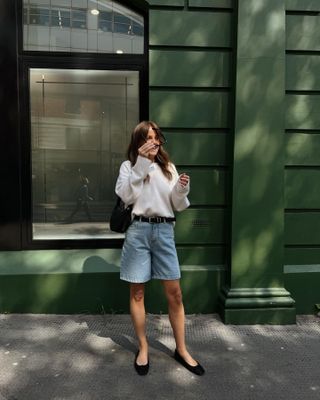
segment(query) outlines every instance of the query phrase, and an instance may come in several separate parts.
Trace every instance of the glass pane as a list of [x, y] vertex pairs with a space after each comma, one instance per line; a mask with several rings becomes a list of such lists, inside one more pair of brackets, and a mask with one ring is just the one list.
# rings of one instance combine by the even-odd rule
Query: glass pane
[[112, 32], [112, 22], [110, 21], [100, 20], [99, 23], [99, 29], [103, 30], [104, 31]]
[[[41, 0], [23, 0], [24, 11], [23, 16], [24, 29], [23, 35], [24, 50], [41, 51], [114, 53], [133, 54], [144, 54], [144, 18], [116, 1], [108, 0], [75, 2], [58, 0], [45, 1], [47, 5], [41, 4]], [[87, 6], [89, 7], [85, 9], [75, 7]], [[115, 35], [113, 33], [119, 33], [122, 35]], [[135, 34], [135, 40], [131, 39]]]
[[127, 17], [121, 14], [115, 13], [114, 14], [114, 21], [117, 22], [121, 23], [130, 24], [130, 19]]
[[63, 18], [55, 17], [51, 17], [51, 26], [70, 27], [70, 18]]
[[99, 19], [101, 20], [105, 20], [112, 21], [112, 17], [113, 13], [110, 11], [100, 11], [99, 14]]
[[54, 9], [52, 10], [51, 11], [51, 26], [56, 27], [56, 26], [61, 27], [70, 27], [70, 21], [71, 21], [70, 17], [70, 13], [69, 11], [65, 11], [62, 9], [57, 9], [59, 10]]
[[121, 237], [122, 235], [110, 232], [108, 222], [115, 200], [114, 188], [120, 165], [124, 159], [131, 132], [139, 118], [139, 73], [134, 71], [58, 70], [48, 69], [30, 69], [31, 132], [32, 140], [32, 211], [33, 239], [38, 240], [63, 239], [89, 239]]
[[143, 36], [143, 26], [136, 23], [133, 23], [133, 34], [139, 36]]
[[118, 33], [130, 34], [130, 25], [126, 24], [114, 23], [114, 30], [117, 34]]
[[73, 10], [72, 13], [72, 26], [73, 28], [86, 29], [87, 25], [86, 19], [87, 15], [87, 12], [82, 10]]
[[27, 8], [24, 7], [23, 12], [23, 21], [24, 25], [27, 25], [28, 23], [28, 12]]

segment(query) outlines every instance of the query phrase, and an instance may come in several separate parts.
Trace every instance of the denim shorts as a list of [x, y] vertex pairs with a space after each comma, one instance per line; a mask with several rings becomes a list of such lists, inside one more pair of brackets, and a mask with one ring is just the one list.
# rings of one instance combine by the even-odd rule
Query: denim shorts
[[174, 239], [174, 223], [152, 223], [137, 221], [133, 221], [126, 233], [121, 256], [120, 279], [126, 281], [133, 283], [144, 283], [151, 279], [172, 280], [180, 279], [181, 275]]

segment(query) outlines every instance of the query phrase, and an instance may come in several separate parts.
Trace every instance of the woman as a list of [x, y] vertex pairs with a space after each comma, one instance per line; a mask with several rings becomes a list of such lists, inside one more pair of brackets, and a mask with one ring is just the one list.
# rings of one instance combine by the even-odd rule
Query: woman
[[203, 375], [204, 371], [203, 367], [190, 356], [185, 344], [185, 317], [180, 284], [180, 270], [174, 240], [174, 210], [181, 211], [189, 206], [187, 195], [189, 191], [189, 176], [183, 174], [179, 176], [174, 165], [170, 161], [168, 155], [162, 148], [165, 140], [158, 126], [153, 121], [143, 121], [137, 125], [133, 132], [127, 154], [128, 160], [122, 163], [116, 185], [116, 192], [126, 205], [133, 204], [132, 216], [133, 221], [126, 233], [121, 259], [120, 279], [130, 282], [130, 310], [133, 323], [139, 344], [139, 350], [136, 355], [134, 365], [138, 375], [146, 375], [149, 369], [148, 346], [145, 330], [145, 308], [144, 303], [145, 283], [151, 279], [158, 279], [162, 281], [168, 304], [169, 317], [176, 343], [174, 358], [190, 371], [198, 375]]

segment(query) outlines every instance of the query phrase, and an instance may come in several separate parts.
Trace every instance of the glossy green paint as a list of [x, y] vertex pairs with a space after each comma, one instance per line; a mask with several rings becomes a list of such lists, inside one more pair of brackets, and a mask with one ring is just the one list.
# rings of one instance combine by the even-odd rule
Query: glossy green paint
[[219, 267], [223, 265], [226, 270], [226, 246], [218, 245], [213, 245], [204, 247], [200, 245], [194, 245], [186, 247], [182, 245], [177, 245], [177, 251], [180, 264], [185, 268], [187, 266], [192, 266], [197, 265], [200, 269], [204, 266], [206, 267], [210, 265], [214, 267]]
[[231, 8], [234, 6], [235, 0], [188, 0], [188, 3], [189, 7], [204, 7], [223, 8]]
[[229, 87], [230, 83], [230, 62], [231, 56], [230, 52], [214, 51], [179, 51], [157, 50], [151, 50], [149, 55], [150, 65], [150, 86], [157, 86], [194, 87]]
[[[288, 50], [299, 50], [300, 54], [286, 54], [286, 89], [295, 91], [286, 95], [286, 128], [291, 130], [285, 134], [285, 159], [287, 168], [285, 172], [285, 244], [285, 286], [291, 293], [296, 302], [297, 313], [315, 313], [315, 303], [319, 303], [320, 257], [319, 223], [320, 219], [319, 185], [320, 147], [320, 122], [319, 115], [320, 97], [318, 93], [320, 86], [319, 74], [320, 66], [320, 57], [315, 53], [303, 52], [319, 50], [319, 18], [320, 2], [312, 0], [287, 0], [287, 9], [291, 11], [303, 11], [300, 15], [287, 15], [287, 29], [286, 34]], [[307, 14], [311, 11], [319, 14]]]
[[231, 47], [231, 14], [228, 12], [222, 13], [197, 11], [197, 12], [169, 10], [150, 10], [150, 45], [166, 45], [187, 47], [190, 46], [204, 47], [208, 46], [227, 47]]
[[319, 0], [286, 0], [285, 5], [286, 3], [286, 10], [291, 11], [320, 11], [320, 5]]
[[[285, 39], [288, 50], [319, 50], [319, 15], [287, 15], [285, 32], [285, 3], [288, 10], [320, 11], [319, 0], [239, 0], [237, 51], [235, 59], [231, 51], [235, 0], [150, 0], [150, 117], [159, 123], [168, 138], [167, 149], [180, 172], [187, 171], [191, 177], [190, 209], [177, 215], [176, 236], [178, 254], [182, 268], [182, 284], [186, 313], [217, 312], [218, 306], [225, 323], [293, 323], [295, 319], [295, 300], [298, 313], [314, 313], [314, 303], [319, 303], [320, 255], [320, 227], [318, 168], [303, 170], [300, 166], [320, 167], [320, 94], [287, 94], [284, 102], [285, 89], [298, 91], [319, 90], [319, 56], [314, 54], [284, 54]], [[128, 312], [128, 284], [119, 281], [120, 249], [2, 252], [0, 256], [0, 312], [100, 313]], [[155, 281], [147, 285], [147, 312], [166, 312], [167, 308], [160, 282]], [[236, 82], [235, 115], [230, 113], [233, 97], [231, 66], [236, 62]], [[226, 241], [231, 209], [231, 242]], [[232, 177], [232, 204], [228, 186]], [[290, 212], [290, 208], [301, 209], [305, 212]], [[284, 164], [296, 168], [283, 170]], [[235, 135], [233, 139], [233, 121], [235, 117]], [[287, 210], [283, 224], [284, 206]], [[291, 130], [284, 135], [284, 127]]]
[[195, 245], [200, 244], [225, 244], [225, 211], [222, 209], [189, 209], [180, 214], [176, 213], [177, 221], [175, 229], [175, 236], [177, 245], [184, 244], [191, 244]]
[[157, 121], [162, 128], [215, 128], [226, 128], [230, 122], [228, 119], [229, 105], [229, 94], [224, 92], [193, 91], [191, 90], [186, 91], [156, 90], [151, 89], [149, 94], [150, 106], [150, 119]]
[[253, 0], [238, 0], [238, 24], [235, 114], [235, 131], [234, 135], [232, 199], [230, 273], [227, 285], [221, 293], [221, 315], [226, 323], [295, 323], [294, 301], [283, 287], [283, 241], [284, 235], [283, 212], [284, 203], [283, 188], [283, 164], [284, 98], [285, 88], [284, 73], [285, 67], [284, 52], [285, 23], [284, 2], [277, 0], [259, 3]]
[[201, 166], [224, 166], [228, 164], [228, 148], [232, 138], [223, 130], [218, 133], [198, 131], [183, 130], [182, 132], [165, 131], [167, 142], [165, 147], [169, 153], [171, 158], [176, 165]]
[[[44, 313], [71, 314], [75, 313], [88, 314], [129, 313], [129, 288], [127, 283], [120, 281], [118, 273], [98, 273], [64, 274], [54, 274], [2, 275], [0, 281], [0, 313]], [[224, 270], [205, 268], [199, 270], [195, 267], [182, 272], [181, 286], [184, 294], [186, 313], [211, 313], [216, 311], [218, 297], [218, 290], [224, 278]], [[158, 313], [166, 311], [167, 306], [160, 282], [154, 281], [146, 284], [146, 308], [148, 312]], [[202, 295], [198, 296], [200, 291]]]
[[286, 96], [286, 115], [285, 128], [288, 129], [320, 129], [320, 95], [316, 94], [315, 95], [303, 94], [296, 95], [291, 94]]
[[287, 54], [286, 59], [286, 90], [320, 90], [320, 76], [319, 72], [320, 68], [320, 57], [317, 55], [307, 55], [309, 54], [299, 55]]
[[[303, 50], [320, 51], [320, 32], [319, 28], [320, 24], [320, 15], [288, 15], [286, 19], [286, 36], [287, 44], [286, 46], [288, 50]], [[320, 7], [318, 6], [318, 12]]]
[[102, 272], [106, 273], [113, 272], [119, 272], [120, 264], [120, 259], [121, 249], [80, 249], [78, 250], [45, 250], [23, 251], [16, 252], [6, 251], [0, 253], [0, 277], [3, 275], [55, 274], [94, 273]]
[[285, 286], [290, 292], [296, 303], [297, 314], [314, 314], [319, 311], [315, 306], [315, 304], [320, 304], [320, 293], [319, 289], [320, 275], [320, 267], [317, 272], [311, 272], [285, 273]]
[[285, 218], [285, 244], [290, 245], [320, 245], [320, 212], [305, 212], [301, 211], [301, 212], [286, 213]]
[[297, 247], [286, 247], [284, 251], [284, 265], [318, 265], [320, 258], [320, 248], [315, 248], [311, 246], [309, 247], [305, 247], [301, 248]]
[[210, 168], [203, 169], [195, 168], [190, 169], [185, 167], [184, 171], [190, 176], [192, 183], [190, 194], [188, 197], [192, 206], [206, 205], [217, 206], [222, 206], [226, 204], [226, 171], [219, 170]]
[[[317, 169], [290, 169], [285, 171], [285, 208], [306, 209], [320, 209], [320, 169], [316, 168]], [[302, 192], [303, 193], [309, 194], [305, 196], [301, 196]]]
[[291, 166], [320, 166], [320, 127], [318, 133], [291, 133], [285, 135], [285, 161], [286, 165]]

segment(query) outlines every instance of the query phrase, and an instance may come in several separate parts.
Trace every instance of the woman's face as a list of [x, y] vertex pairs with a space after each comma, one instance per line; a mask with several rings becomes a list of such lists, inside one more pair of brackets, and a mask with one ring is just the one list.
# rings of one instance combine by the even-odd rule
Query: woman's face
[[159, 137], [155, 129], [156, 128], [149, 127], [149, 129], [146, 138], [146, 142], [148, 143], [152, 143], [154, 144], [154, 148], [151, 149], [149, 153], [149, 158], [154, 159], [158, 153], [160, 144]]

